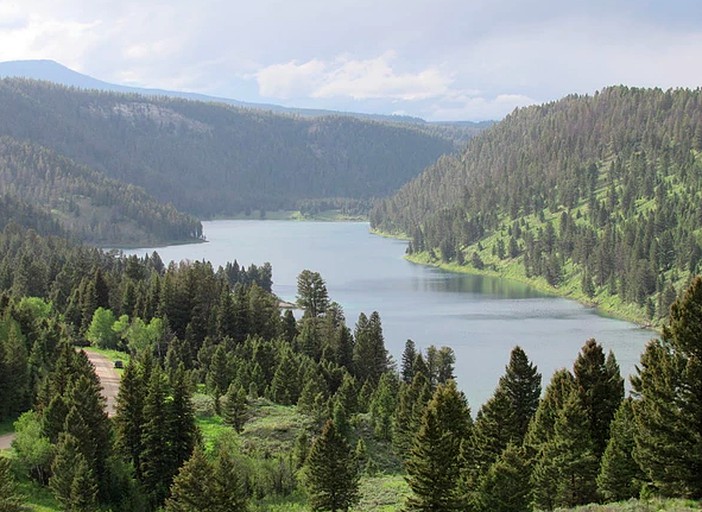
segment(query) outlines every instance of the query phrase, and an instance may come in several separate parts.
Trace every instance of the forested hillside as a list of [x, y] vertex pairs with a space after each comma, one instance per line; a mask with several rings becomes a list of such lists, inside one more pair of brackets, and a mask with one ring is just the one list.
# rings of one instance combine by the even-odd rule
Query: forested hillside
[[[6, 137], [0, 137], [0, 194], [4, 195], [7, 206], [2, 225], [11, 220], [24, 226], [31, 227], [43, 234], [68, 235], [93, 244], [143, 244], [173, 241], [198, 240], [202, 235], [200, 222], [192, 217], [179, 213], [172, 205], [160, 203], [139, 188], [110, 179], [101, 173], [80, 165], [47, 149]], [[10, 204], [15, 211], [10, 214]]]
[[[473, 415], [454, 379], [454, 354], [450, 347], [419, 349], [409, 339], [397, 368], [385, 348], [380, 313], [361, 314], [351, 330], [320, 275], [307, 269], [298, 276], [298, 303], [305, 311], [297, 320], [290, 310], [281, 313], [277, 299], [270, 292], [273, 275], [269, 264], [242, 269], [235, 261], [217, 269], [205, 262], [164, 265], [158, 255], [123, 257], [9, 225], [0, 235], [0, 427], [14, 421], [15, 438], [9, 453], [0, 449], [0, 508], [15, 512], [41, 503], [41, 510], [208, 511], [249, 511], [419, 510], [493, 512], [544, 510], [636, 498], [673, 497], [690, 499], [680, 511], [697, 510], [702, 494], [699, 425], [702, 412], [699, 327], [702, 313], [702, 278], [697, 277], [673, 306], [662, 338], [648, 344], [633, 382], [635, 397], [627, 398], [615, 355], [588, 339], [570, 370], [557, 370], [541, 395], [542, 375], [520, 347], [513, 348], [491, 398]], [[94, 350], [114, 351], [125, 364], [113, 418], [108, 417], [95, 370], [79, 347], [91, 344]]]
[[520, 109], [469, 142], [462, 155], [443, 157], [391, 198], [378, 203], [371, 215], [372, 226], [381, 231], [410, 235], [412, 257], [419, 261], [434, 262], [540, 282], [571, 295], [641, 319], [657, 322], [666, 316], [676, 292], [688, 283], [690, 275], [699, 272], [702, 253], [702, 91], [645, 89], [622, 87], [611, 87], [591, 96], [569, 96], [557, 102]]
[[201, 216], [230, 215], [254, 209], [292, 209], [302, 199], [339, 198], [366, 199], [389, 194], [418, 174], [424, 167], [455, 148], [450, 131], [406, 124], [387, 124], [338, 116], [309, 119], [239, 109], [222, 104], [81, 90], [24, 79], [3, 79], [0, 83], [0, 134], [42, 146], [120, 181], [140, 186], [157, 199], [173, 203], [180, 210]]

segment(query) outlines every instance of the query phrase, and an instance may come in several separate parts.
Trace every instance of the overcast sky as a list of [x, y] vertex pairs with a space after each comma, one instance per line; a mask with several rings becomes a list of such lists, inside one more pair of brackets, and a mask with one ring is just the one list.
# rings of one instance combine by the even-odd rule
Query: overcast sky
[[364, 112], [409, 114], [431, 120], [470, 120], [499, 119], [518, 106], [557, 99], [569, 93], [589, 93], [611, 84], [669, 87], [697, 87], [702, 85], [702, 0], [265, 0], [161, 0], [0, 0], [0, 61], [27, 59], [52, 59], [78, 71], [106, 81], [130, 85], [199, 92], [253, 102]]

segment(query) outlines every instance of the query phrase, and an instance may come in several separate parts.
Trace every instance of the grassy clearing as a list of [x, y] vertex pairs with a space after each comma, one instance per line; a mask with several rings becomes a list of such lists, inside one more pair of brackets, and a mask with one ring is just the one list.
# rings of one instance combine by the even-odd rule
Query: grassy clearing
[[653, 498], [648, 500], [631, 500], [612, 504], [600, 505], [587, 505], [569, 509], [556, 509], [556, 512], [665, 512], [699, 512], [702, 508], [702, 503], [690, 500]]

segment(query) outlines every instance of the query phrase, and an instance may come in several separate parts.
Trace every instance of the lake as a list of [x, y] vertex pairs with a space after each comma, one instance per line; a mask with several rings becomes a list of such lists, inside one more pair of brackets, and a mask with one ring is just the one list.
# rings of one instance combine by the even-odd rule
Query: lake
[[633, 373], [645, 343], [656, 334], [627, 322], [605, 317], [576, 302], [546, 295], [524, 284], [497, 278], [453, 273], [413, 264], [403, 259], [407, 242], [370, 235], [368, 223], [355, 223], [230, 220], [202, 222], [208, 243], [137, 249], [124, 252], [141, 255], [157, 250], [164, 261], [207, 260], [217, 267], [235, 259], [242, 265], [269, 263], [273, 266], [273, 291], [285, 300], [295, 301], [297, 275], [304, 269], [317, 271], [325, 278], [330, 298], [342, 305], [349, 325], [352, 329], [360, 312], [370, 313], [375, 310], [380, 312], [387, 350], [399, 362], [407, 338], [413, 339], [419, 348], [447, 345], [455, 350], [457, 382], [466, 394], [474, 414], [481, 403], [490, 397], [515, 345], [520, 345], [542, 373], [545, 385], [555, 370], [564, 367], [570, 368], [584, 342], [593, 336], [608, 350], [613, 350], [625, 375]]

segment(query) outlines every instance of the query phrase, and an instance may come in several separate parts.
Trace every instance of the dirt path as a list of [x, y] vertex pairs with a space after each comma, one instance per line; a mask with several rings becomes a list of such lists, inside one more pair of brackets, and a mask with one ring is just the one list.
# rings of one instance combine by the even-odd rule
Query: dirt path
[[114, 415], [115, 409], [116, 399], [119, 389], [120, 378], [114, 368], [113, 362], [108, 359], [104, 356], [93, 352], [86, 352], [88, 358], [95, 368], [96, 373], [100, 380], [103, 387], [102, 394], [107, 400], [107, 412], [110, 417]]
[[[93, 352], [86, 352], [88, 358], [94, 366], [96, 373], [100, 380], [103, 388], [102, 393], [107, 400], [107, 412], [110, 417], [114, 415], [116, 398], [119, 388], [120, 377], [114, 369], [112, 362], [104, 356]], [[0, 436], [0, 450], [9, 449], [14, 438], [14, 432]]]

